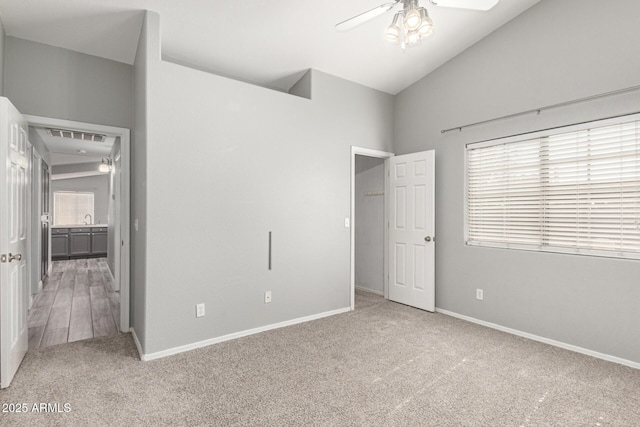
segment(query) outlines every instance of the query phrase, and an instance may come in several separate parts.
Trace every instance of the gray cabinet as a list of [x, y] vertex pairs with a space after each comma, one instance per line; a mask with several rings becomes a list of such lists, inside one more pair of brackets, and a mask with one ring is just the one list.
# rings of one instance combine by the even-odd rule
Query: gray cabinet
[[63, 228], [52, 228], [51, 231], [51, 253], [52, 259], [59, 259], [64, 258], [64, 259], [68, 258], [69, 254], [69, 229]]
[[69, 242], [69, 256], [91, 255], [91, 233], [87, 231], [83, 232], [82, 230], [88, 230], [86, 229], [71, 229], [70, 237]]
[[73, 258], [107, 256], [108, 227], [72, 227], [70, 228], [53, 228], [51, 232], [52, 246], [51, 251], [52, 259], [56, 260]]
[[107, 255], [107, 246], [108, 242], [107, 235], [107, 227], [102, 227], [100, 228], [94, 228], [92, 231], [91, 239], [92, 255]]

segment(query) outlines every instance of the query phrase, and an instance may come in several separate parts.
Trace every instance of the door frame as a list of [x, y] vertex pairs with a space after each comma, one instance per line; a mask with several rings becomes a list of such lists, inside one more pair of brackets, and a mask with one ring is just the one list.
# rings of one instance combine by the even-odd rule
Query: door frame
[[[29, 310], [34, 300], [33, 295], [39, 293], [42, 288], [42, 279], [41, 275], [42, 269], [42, 255], [41, 257], [42, 246], [41, 207], [42, 199], [41, 195], [42, 189], [42, 158], [35, 146], [32, 145], [31, 156], [31, 188], [32, 192], [31, 196], [32, 204], [32, 208], [29, 217], [30, 227], [34, 227], [29, 236], [30, 242], [33, 246], [29, 250], [30, 267], [29, 268], [32, 276], [34, 271], [37, 271], [36, 277], [30, 277], [29, 285]], [[33, 286], [37, 281], [38, 287], [35, 293]], [[39, 218], [35, 221], [36, 214]], [[34, 228], [37, 221], [38, 227]]]
[[[388, 193], [388, 186], [389, 182], [388, 177], [388, 159], [394, 156], [394, 153], [354, 146], [351, 146], [350, 203], [350, 302], [350, 309], [355, 310], [355, 173], [356, 155], [383, 159], [385, 160], [384, 175], [385, 188], [383, 188], [386, 196]], [[384, 226], [384, 264], [383, 272], [384, 299], [388, 298], [388, 226]], [[384, 223], [388, 225], [388, 204], [385, 196], [384, 213]]]
[[130, 142], [130, 129], [68, 120], [28, 115], [24, 115], [29, 126], [71, 129], [93, 133], [105, 134], [116, 137], [120, 137], [121, 175], [120, 188], [120, 207], [115, 219], [115, 224], [120, 230], [119, 258], [120, 264], [120, 332], [129, 332], [130, 328], [130, 209], [130, 155], [131, 151]]

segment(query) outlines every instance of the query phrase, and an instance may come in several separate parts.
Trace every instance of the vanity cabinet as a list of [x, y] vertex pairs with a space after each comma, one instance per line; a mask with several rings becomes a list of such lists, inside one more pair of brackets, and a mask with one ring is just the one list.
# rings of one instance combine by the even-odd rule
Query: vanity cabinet
[[69, 228], [51, 228], [51, 255], [52, 259], [64, 259], [68, 258], [69, 254]]
[[107, 227], [101, 227], [92, 229], [91, 239], [92, 255], [107, 255]]
[[91, 235], [90, 228], [71, 228], [69, 236], [70, 236], [69, 243], [69, 256], [76, 256], [91, 255], [92, 252], [91, 247]]
[[98, 257], [107, 255], [108, 227], [71, 227], [69, 228], [52, 228], [51, 232], [52, 246], [51, 253], [52, 259], [56, 260], [87, 257]]

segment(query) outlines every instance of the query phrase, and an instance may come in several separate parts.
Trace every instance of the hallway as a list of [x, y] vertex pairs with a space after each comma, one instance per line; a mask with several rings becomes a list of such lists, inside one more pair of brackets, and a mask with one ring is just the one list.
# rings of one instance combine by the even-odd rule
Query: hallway
[[59, 344], [115, 334], [119, 331], [120, 303], [119, 292], [114, 291], [106, 258], [94, 258], [59, 261], [54, 261], [51, 274], [46, 280], [42, 290], [37, 296], [28, 314], [29, 340], [29, 349], [36, 349]]

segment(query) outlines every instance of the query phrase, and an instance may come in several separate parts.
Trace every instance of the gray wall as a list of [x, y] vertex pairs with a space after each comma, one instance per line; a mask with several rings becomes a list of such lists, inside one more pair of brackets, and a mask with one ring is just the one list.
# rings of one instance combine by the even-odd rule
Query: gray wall
[[355, 269], [355, 285], [382, 294], [384, 290], [384, 217], [385, 199], [384, 195], [367, 195], [368, 192], [376, 194], [384, 192], [385, 188], [384, 171], [384, 159], [375, 158], [357, 155], [355, 169]]
[[[107, 225], [108, 203], [109, 196], [108, 179], [108, 174], [104, 174], [94, 176], [75, 178], [51, 180], [51, 194], [57, 191], [69, 191], [94, 192], [94, 215], [93, 222], [96, 224], [102, 224]], [[55, 212], [52, 205], [52, 213]]]
[[[640, 299], [640, 261], [472, 247], [464, 245], [464, 147], [466, 143], [640, 110], [640, 96], [638, 92], [585, 103], [445, 134], [439, 130], [640, 84], [640, 56], [630, 52], [640, 52], [640, 2], [629, 0], [606, 2], [591, 0], [545, 0], [449, 62], [396, 97], [395, 126], [396, 150], [398, 154], [436, 149], [436, 226], [438, 239], [436, 255], [436, 303], [439, 308], [640, 363], [640, 311], [637, 306]], [[475, 300], [475, 288], [484, 288], [484, 302]]]
[[129, 128], [133, 128], [133, 67], [129, 65], [9, 36], [7, 35], [5, 53], [5, 94], [21, 113], [33, 115]]
[[[311, 71], [312, 100], [298, 97], [158, 60], [157, 56], [147, 70], [147, 138], [154, 143], [147, 144], [147, 210], [154, 215], [147, 215], [146, 322], [146, 353], [152, 353], [245, 330], [350, 307], [350, 230], [344, 227], [344, 219], [350, 215], [350, 145], [390, 151], [393, 131], [393, 97], [314, 70]], [[273, 270], [267, 270], [267, 232], [273, 231]], [[206, 303], [206, 317], [195, 318], [195, 304]], [[273, 303], [264, 305], [264, 291], [273, 292]]]

